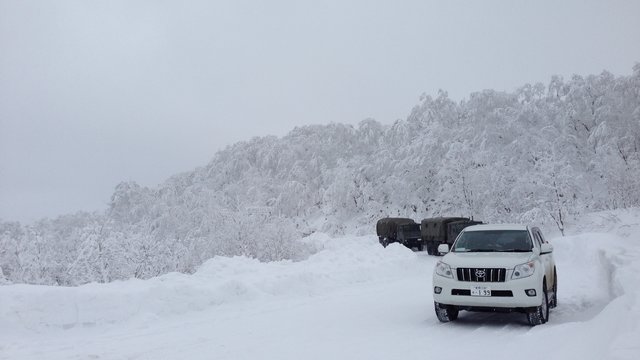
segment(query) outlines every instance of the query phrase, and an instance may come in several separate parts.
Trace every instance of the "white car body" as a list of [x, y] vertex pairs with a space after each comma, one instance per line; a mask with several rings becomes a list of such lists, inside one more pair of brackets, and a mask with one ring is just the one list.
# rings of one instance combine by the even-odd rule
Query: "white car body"
[[[521, 225], [476, 225], [464, 229], [453, 244], [452, 250], [443, 257], [434, 270], [433, 277], [433, 295], [437, 314], [440, 309], [449, 309], [456, 314], [451, 320], [456, 320], [458, 310], [485, 311], [517, 311], [532, 313], [539, 309], [545, 299], [546, 317], [538, 323], [545, 323], [548, 318], [548, 307], [555, 307], [557, 282], [556, 268], [552, 252], [553, 248], [544, 238], [538, 228]], [[495, 244], [490, 244], [491, 249], [476, 249], [477, 252], [460, 247], [458, 243], [466, 232], [484, 232], [469, 235], [465, 238], [484, 236], [490, 243], [495, 237]], [[521, 248], [512, 252], [500, 248], [500, 234], [506, 234], [512, 237], [519, 236], [519, 241], [530, 241], [530, 251]], [[447, 245], [441, 245], [440, 251], [448, 250]], [[530, 239], [525, 240], [526, 233]]]

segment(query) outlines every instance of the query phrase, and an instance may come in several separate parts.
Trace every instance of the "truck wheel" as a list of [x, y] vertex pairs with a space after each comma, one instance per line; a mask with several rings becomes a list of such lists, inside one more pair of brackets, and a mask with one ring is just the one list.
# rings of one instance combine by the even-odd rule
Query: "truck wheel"
[[447, 322], [454, 321], [458, 318], [459, 312], [458, 308], [454, 306], [441, 304], [434, 302], [435, 313], [437, 317], [440, 322]]
[[543, 289], [542, 304], [534, 309], [533, 311], [527, 313], [527, 319], [530, 325], [534, 326], [543, 324], [547, 322], [549, 318], [549, 304], [548, 293], [546, 287], [546, 281], [543, 281]]

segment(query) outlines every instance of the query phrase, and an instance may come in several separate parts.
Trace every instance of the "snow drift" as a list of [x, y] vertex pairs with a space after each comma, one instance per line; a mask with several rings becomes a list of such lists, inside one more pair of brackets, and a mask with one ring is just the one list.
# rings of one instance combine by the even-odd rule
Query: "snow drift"
[[245, 257], [216, 257], [203, 264], [194, 275], [172, 273], [147, 280], [134, 279], [104, 284], [93, 283], [77, 287], [60, 287], [17, 285], [0, 287], [0, 294], [7, 294], [11, 296], [0, 296], [0, 327], [37, 329], [42, 328], [59, 328], [66, 329], [76, 326], [92, 326], [117, 323], [137, 318], [156, 318], [198, 311], [223, 304], [263, 300], [267, 297], [298, 296], [310, 296], [323, 294], [332, 289], [369, 281], [408, 275], [409, 268], [402, 266], [415, 260], [416, 256], [412, 251], [398, 244], [383, 249], [372, 236], [334, 239], [322, 234], [316, 234], [306, 240], [322, 250], [305, 261], [298, 262], [284, 261], [265, 263]]

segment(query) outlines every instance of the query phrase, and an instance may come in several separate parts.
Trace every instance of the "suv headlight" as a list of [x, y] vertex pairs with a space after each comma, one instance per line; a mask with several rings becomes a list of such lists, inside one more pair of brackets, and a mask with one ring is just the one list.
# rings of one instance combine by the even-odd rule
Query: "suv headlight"
[[441, 261], [439, 261], [436, 266], [435, 270], [436, 274], [445, 277], [449, 278], [453, 278], [453, 274], [449, 265]]
[[512, 277], [512, 279], [516, 279], [525, 278], [530, 276], [534, 274], [535, 268], [535, 263], [534, 261], [523, 264], [522, 264], [515, 266], [514, 271]]

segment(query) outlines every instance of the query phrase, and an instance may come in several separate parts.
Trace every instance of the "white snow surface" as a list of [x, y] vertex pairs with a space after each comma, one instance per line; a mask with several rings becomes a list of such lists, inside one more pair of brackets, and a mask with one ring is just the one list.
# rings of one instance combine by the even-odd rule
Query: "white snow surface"
[[323, 249], [305, 261], [263, 263], [243, 257], [210, 259], [193, 275], [173, 273], [148, 280], [132, 280], [101, 284], [90, 284], [73, 288], [26, 285], [0, 285], [0, 359], [423, 359], [427, 358], [448, 359], [477, 358], [510, 359], [639, 359], [640, 353], [640, 208], [591, 214], [568, 227], [569, 236], [551, 237], [559, 275], [559, 306], [551, 311], [550, 322], [533, 328], [527, 325], [524, 314], [462, 313], [457, 322], [442, 324], [435, 317], [431, 292], [431, 273], [438, 258], [415, 252], [396, 244], [382, 249], [374, 236], [332, 238], [319, 233], [304, 240]]

